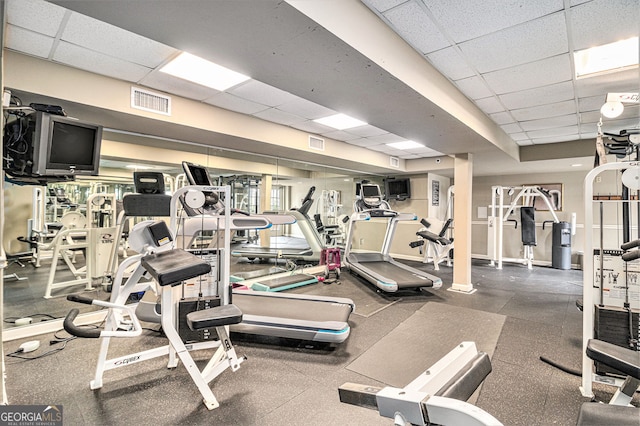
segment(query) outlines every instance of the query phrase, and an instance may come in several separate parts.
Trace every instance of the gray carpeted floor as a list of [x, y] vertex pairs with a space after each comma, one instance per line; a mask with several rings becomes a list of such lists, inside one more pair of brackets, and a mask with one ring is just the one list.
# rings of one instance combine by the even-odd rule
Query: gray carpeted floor
[[[98, 340], [78, 339], [68, 342], [63, 351], [35, 360], [25, 361], [7, 357], [7, 392], [10, 404], [63, 404], [65, 424], [113, 425], [146, 424], [161, 425], [194, 424], [273, 425], [287, 424], [304, 425], [348, 424], [357, 425], [390, 425], [392, 421], [378, 416], [376, 411], [339, 403], [337, 389], [344, 382], [403, 385], [462, 339], [476, 340], [481, 349], [492, 353], [493, 372], [486, 378], [476, 403], [507, 425], [574, 425], [580, 405], [584, 400], [578, 389], [579, 379], [541, 362], [539, 356], [544, 355], [570, 368], [579, 369], [581, 357], [581, 315], [573, 303], [582, 293], [582, 272], [506, 265], [500, 272], [481, 261], [473, 266], [472, 280], [477, 292], [467, 295], [446, 291], [452, 280], [451, 269], [444, 267], [437, 274], [445, 281], [441, 290], [390, 295], [378, 293], [355, 276], [343, 272], [340, 284], [315, 284], [295, 289], [296, 293], [330, 294], [351, 298], [356, 302], [358, 315], [351, 315], [351, 334], [346, 342], [335, 347], [273, 338], [232, 335], [238, 353], [249, 357], [238, 372], [226, 372], [211, 384], [222, 406], [214, 411], [206, 410], [196, 389], [183, 367], [167, 371], [165, 360], [159, 359], [107, 372], [102, 390], [89, 390], [89, 382], [93, 377], [99, 345]], [[117, 340], [114, 352], [124, 354], [163, 345], [167, 341], [157, 332], [146, 330], [141, 338]], [[37, 336], [43, 347], [29, 355], [38, 356], [63, 344], [49, 344], [53, 335]], [[5, 342], [5, 353], [14, 352], [23, 341]], [[597, 395], [605, 399], [611, 389], [596, 386]], [[412, 262], [414, 267], [432, 271], [432, 267]], [[199, 352], [195, 356], [199, 363], [207, 358]], [[10, 284], [4, 287], [6, 293], [12, 291]]]

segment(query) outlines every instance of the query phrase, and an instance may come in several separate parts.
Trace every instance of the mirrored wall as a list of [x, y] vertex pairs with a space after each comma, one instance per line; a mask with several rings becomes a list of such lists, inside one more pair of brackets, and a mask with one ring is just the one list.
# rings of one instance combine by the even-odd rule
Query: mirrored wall
[[[181, 162], [188, 161], [206, 166], [215, 184], [231, 186], [231, 207], [251, 213], [284, 212], [300, 208], [313, 186], [313, 202], [305, 213], [323, 240], [339, 245], [344, 243], [347, 224], [343, 219], [353, 212], [356, 183], [364, 179], [382, 184], [382, 177], [278, 158], [199, 147], [164, 146], [162, 155], [156, 155], [152, 146], [131, 145], [130, 149], [137, 153], [129, 159], [125, 150], [122, 157], [109, 156], [101, 159], [100, 176], [79, 178], [74, 181], [51, 183], [45, 186], [27, 186], [5, 182], [5, 204], [4, 243], [9, 259], [4, 282], [4, 328], [14, 328], [30, 317], [30, 324], [18, 326], [24, 327], [64, 316], [71, 308], [80, 308], [83, 313], [97, 308], [66, 301], [67, 294], [79, 294], [107, 301], [114, 274], [113, 255], [120, 261], [131, 253], [124, 238], [118, 238], [116, 223], [123, 195], [134, 192], [133, 172], [145, 170], [164, 173], [166, 193], [170, 193], [185, 183]], [[233, 244], [265, 246], [305, 244], [305, 235], [294, 225], [282, 225], [271, 228], [269, 232], [243, 231], [234, 236]], [[243, 263], [257, 261], [250, 258], [237, 258], [231, 267], [247, 268]], [[336, 230], [333, 236], [321, 235], [324, 227]], [[86, 270], [88, 259], [98, 259], [92, 265], [90, 277]], [[88, 235], [87, 229], [96, 229], [97, 239]], [[156, 157], [163, 161], [148, 161]]]

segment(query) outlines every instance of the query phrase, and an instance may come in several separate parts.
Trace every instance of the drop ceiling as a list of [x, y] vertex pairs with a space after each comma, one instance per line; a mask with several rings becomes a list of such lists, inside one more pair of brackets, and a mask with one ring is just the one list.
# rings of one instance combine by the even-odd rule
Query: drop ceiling
[[[495, 174], [495, 165], [489, 159], [500, 160], [505, 173], [524, 170], [507, 146], [545, 149], [545, 144], [585, 140], [586, 155], [591, 155], [602, 103], [607, 92], [639, 91], [639, 68], [578, 80], [573, 77], [572, 51], [640, 34], [638, 0], [560, 0], [514, 1], [362, 0], [324, 0], [326, 7], [339, 11], [342, 6], [358, 4], [362, 20], [377, 17], [380, 29], [402, 39], [422, 58], [425, 67], [434, 68], [446, 78], [441, 90], [464, 95], [469, 111], [485, 116], [505, 144], [497, 143], [442, 107], [437, 100], [395, 76], [387, 67], [354, 48], [348, 37], [340, 37], [327, 30], [326, 22], [317, 22], [294, 7], [297, 0], [286, 2], [275, 1], [141, 0], [127, 2], [111, 0], [77, 1], [8, 0], [5, 48], [126, 81], [155, 90], [192, 99], [332, 139], [378, 151], [410, 161], [441, 155], [477, 152], [476, 174]], [[169, 76], [157, 70], [182, 51], [187, 51], [253, 77], [250, 81], [221, 92]], [[340, 131], [318, 124], [312, 120], [339, 112], [366, 121], [368, 125]], [[626, 108], [622, 117], [605, 122], [606, 130], [613, 132], [639, 125], [638, 106]], [[392, 149], [384, 144], [409, 139], [425, 144], [425, 148], [406, 151]], [[553, 168], [564, 167], [553, 161]]]

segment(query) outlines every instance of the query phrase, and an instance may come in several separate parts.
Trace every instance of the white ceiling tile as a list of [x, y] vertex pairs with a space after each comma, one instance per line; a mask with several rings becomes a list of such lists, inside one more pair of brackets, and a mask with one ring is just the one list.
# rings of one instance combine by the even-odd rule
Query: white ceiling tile
[[519, 121], [523, 121], [541, 119], [550, 117], [554, 117], [576, 113], [575, 100], [570, 100], [561, 102], [520, 109], [510, 110], [514, 118]]
[[389, 10], [389, 9], [407, 1], [408, 0], [362, 0], [366, 5], [372, 9], [382, 12]]
[[306, 119], [302, 117], [279, 110], [275, 108], [271, 108], [251, 115], [268, 121], [277, 123], [285, 125], [290, 125], [294, 123], [300, 123], [306, 121]]
[[193, 83], [186, 80], [171, 76], [171, 75], [157, 71], [152, 71], [137, 83], [151, 88], [178, 95], [186, 98], [198, 100], [204, 100], [211, 97], [221, 92], [216, 90]]
[[423, 8], [414, 2], [408, 2], [400, 6], [395, 8], [385, 13], [384, 15], [396, 32], [417, 50], [424, 54], [432, 52], [441, 49], [450, 45], [445, 36], [441, 34]]
[[560, 12], [531, 21], [477, 38], [460, 44], [460, 48], [467, 59], [480, 73], [484, 73], [531, 62], [568, 52], [568, 41], [564, 13]]
[[579, 50], [628, 38], [639, 35], [640, 12], [638, 0], [596, 0], [570, 8], [570, 18], [574, 49]]
[[512, 123], [515, 121], [509, 112], [499, 112], [497, 113], [489, 114], [490, 117], [496, 124], [501, 125], [505, 124]]
[[329, 127], [315, 122], [310, 120], [302, 122], [289, 125], [295, 128], [306, 132], [320, 135], [324, 133], [332, 131], [333, 129]]
[[326, 133], [322, 133], [322, 136], [324, 136], [331, 139], [342, 141], [348, 141], [353, 140], [360, 139], [360, 137], [351, 133], [344, 131], [336, 130], [338, 131], [334, 130]]
[[512, 0], [507, 2], [498, 0], [488, 1], [466, 0], [449, 1], [435, 0], [422, 0], [427, 6], [437, 21], [457, 43], [465, 41], [547, 15], [563, 9], [563, 0], [538, 0], [534, 1], [520, 0]]
[[493, 94], [486, 85], [481, 78], [477, 76], [473, 76], [465, 79], [455, 81], [455, 83], [466, 96], [472, 99], [479, 99], [488, 97], [493, 95]]
[[586, 2], [593, 1], [591, 0], [571, 0], [570, 5], [572, 7]]
[[597, 123], [600, 120], [601, 114], [599, 110], [595, 111], [590, 111], [584, 112], [579, 114], [579, 119], [581, 124], [593, 123]]
[[593, 138], [597, 137], [597, 130], [586, 131], [583, 127], [583, 129], [581, 129], [580, 138], [583, 139], [589, 138]]
[[527, 139], [527, 140], [516, 141], [517, 145], [520, 146], [528, 146], [533, 145], [533, 142], [531, 140]]
[[504, 111], [504, 107], [502, 106], [500, 102], [495, 96], [485, 98], [481, 99], [477, 99], [475, 102], [478, 107], [483, 111], [488, 114]]
[[578, 126], [570, 126], [566, 127], [528, 131], [528, 135], [531, 139], [542, 138], [553, 138], [570, 135], [578, 135]]
[[601, 95], [596, 96], [584, 97], [578, 99], [579, 110], [583, 112], [590, 111], [599, 111], [603, 104], [604, 104], [606, 95], [605, 96]]
[[269, 107], [255, 102], [249, 101], [227, 93], [219, 93], [205, 100], [203, 102], [226, 109], [246, 114], [253, 114], [268, 109]]
[[152, 70], [139, 65], [115, 58], [65, 42], [60, 42], [56, 49], [52, 59], [55, 61], [98, 74], [104, 75], [118, 79], [133, 82], [138, 82], [147, 74]]
[[335, 111], [302, 98], [295, 96], [292, 99], [282, 104], [278, 105], [279, 110], [294, 114], [305, 118], [311, 120], [329, 116], [336, 113]]
[[346, 129], [347, 132], [363, 138], [382, 135], [388, 133], [386, 130], [380, 129], [374, 126], [370, 125], [363, 126], [359, 126], [354, 128]]
[[53, 37], [56, 36], [61, 23], [66, 12], [66, 9], [42, 0], [12, 0], [7, 2], [7, 22], [14, 25]]
[[176, 49], [117, 27], [77, 13], [72, 13], [61, 37], [62, 40], [108, 55], [151, 68], [155, 68], [177, 53]]
[[377, 144], [384, 144], [396, 142], [405, 141], [406, 139], [391, 133], [386, 133], [386, 134], [375, 136], [368, 138], [372, 143]]
[[525, 121], [520, 121], [519, 123], [521, 128], [526, 132], [545, 129], [564, 127], [578, 124], [578, 117], [574, 114], [561, 116], [551, 117], [542, 119]]
[[380, 144], [374, 142], [367, 138], [359, 138], [361, 139], [357, 139], [346, 141], [350, 144], [363, 147], [368, 147], [374, 145], [378, 145]]
[[569, 100], [574, 98], [574, 90], [572, 81], [567, 81], [546, 86], [499, 95], [500, 99], [507, 109], [514, 109], [523, 108]]
[[[390, 153], [388, 152], [392, 150], [389, 147], [383, 144], [380, 144], [376, 145], [371, 145], [366, 148], [379, 152]], [[395, 155], [393, 154], [388, 154], [391, 155]]]
[[399, 158], [404, 159], [417, 159], [421, 158], [426, 157], [426, 156], [414, 154], [405, 154], [403, 155], [398, 155]]
[[7, 25], [6, 30], [5, 47], [16, 51], [43, 58], [47, 58], [51, 51], [53, 45], [54, 39], [43, 34], [37, 33], [12, 25]]
[[518, 133], [522, 132], [522, 128], [520, 127], [518, 123], [511, 123], [509, 124], [499, 126], [505, 131], [505, 132], [510, 134], [513, 133]]
[[640, 87], [640, 69], [636, 67], [635, 69], [630, 69], [623, 71], [579, 79], [576, 82], [576, 91], [579, 97], [586, 97], [600, 95], [604, 98], [608, 92], [620, 92], [637, 91]]
[[292, 102], [296, 97], [289, 93], [255, 80], [251, 80], [227, 91], [236, 96], [258, 103], [274, 107], [288, 102]]
[[513, 133], [509, 135], [514, 141], [519, 141], [528, 140], [529, 138], [526, 133], [522, 132], [520, 133]]
[[572, 79], [570, 59], [568, 54], [561, 55], [505, 69], [484, 74], [483, 76], [488, 85], [498, 94], [502, 94], [530, 89], [537, 87], [544, 86]]
[[573, 134], [569, 135], [566, 135], [554, 137], [538, 138], [536, 138], [532, 139], [533, 144], [541, 144], [554, 143], [572, 141], [581, 139], [579, 138], [581, 137], [577, 134]]
[[431, 64], [435, 66], [442, 74], [452, 80], [457, 80], [473, 76], [475, 72], [467, 63], [461, 55], [457, 47], [449, 47], [433, 52], [427, 55], [427, 58]]
[[622, 130], [636, 128], [640, 125], [640, 117], [635, 117], [635, 118], [607, 120], [603, 122], [603, 131], [611, 133], [618, 133]]

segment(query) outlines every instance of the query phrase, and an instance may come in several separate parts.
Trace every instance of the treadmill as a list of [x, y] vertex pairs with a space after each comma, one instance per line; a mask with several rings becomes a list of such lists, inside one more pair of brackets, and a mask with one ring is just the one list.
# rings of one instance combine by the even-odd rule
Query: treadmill
[[[239, 324], [230, 326], [231, 331], [235, 332], [332, 343], [341, 343], [349, 337], [350, 329], [348, 318], [355, 309], [355, 304], [351, 299], [336, 297], [276, 293], [272, 292], [243, 290], [232, 290], [232, 302], [243, 311], [243, 321]], [[212, 186], [207, 169], [201, 166], [183, 161], [183, 167], [190, 184]], [[200, 222], [212, 228], [207, 230], [216, 231], [221, 222], [212, 220]], [[242, 225], [231, 222], [230, 227], [240, 229]], [[269, 218], [269, 215], [252, 215], [248, 217]]]
[[[262, 247], [255, 245], [245, 245], [231, 249], [231, 255], [235, 257], [246, 257], [250, 259], [257, 258], [279, 258], [295, 260], [302, 260], [312, 262], [319, 262], [322, 250], [325, 247], [314, 225], [308, 215], [308, 212], [314, 201], [312, 197], [316, 186], [312, 186], [306, 195], [300, 208], [286, 212], [285, 216], [291, 216], [296, 220], [288, 223], [296, 223], [300, 229], [306, 241], [309, 246], [300, 248], [289, 247], [285, 246], [281, 247]], [[279, 213], [265, 213], [263, 216], [277, 220], [284, 214]], [[274, 222], [274, 224], [280, 224], [281, 222]]]
[[350, 332], [348, 321], [349, 316], [356, 309], [353, 301], [345, 298], [264, 292], [245, 290], [234, 290], [232, 294], [232, 301], [243, 313], [243, 319], [241, 323], [229, 326], [232, 332], [263, 335], [313, 341], [333, 343], [340, 343], [346, 340]]
[[[344, 262], [350, 271], [360, 276], [383, 291], [388, 292], [395, 292], [406, 289], [432, 288], [436, 289], [442, 287], [442, 280], [438, 277], [396, 261], [389, 254], [390, 248], [397, 225], [400, 221], [417, 220], [417, 216], [409, 213], [401, 213], [391, 210], [388, 204], [383, 199], [378, 185], [370, 184], [361, 184], [359, 196], [354, 205], [354, 212], [351, 217], [345, 250]], [[352, 239], [355, 222], [369, 221], [373, 219], [383, 219], [388, 221], [382, 248], [379, 252], [364, 251], [356, 252], [352, 250]]]

